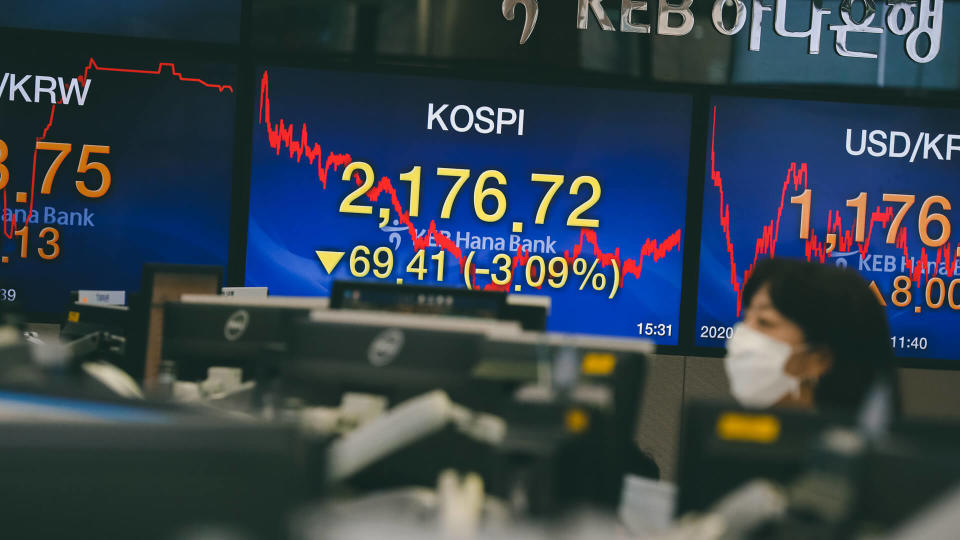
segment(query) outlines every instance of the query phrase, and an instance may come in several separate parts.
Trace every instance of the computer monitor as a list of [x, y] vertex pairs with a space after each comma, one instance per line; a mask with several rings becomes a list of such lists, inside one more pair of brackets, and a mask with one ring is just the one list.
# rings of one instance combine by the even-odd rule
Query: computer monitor
[[129, 307], [117, 305], [78, 302], [68, 307], [65, 320], [59, 334], [59, 339], [70, 348], [70, 355], [75, 367], [88, 360], [100, 360], [109, 362], [129, 373], [142, 368], [142, 361], [136, 366], [132, 366], [128, 352], [128, 340], [135, 320]]
[[349, 309], [460, 316], [495, 319], [520, 322], [524, 330], [546, 331], [552, 299], [548, 296], [524, 295], [493, 291], [443, 288], [438, 286], [404, 285], [350, 281], [335, 281], [330, 296], [330, 307], [334, 309]]
[[[619, 501], [624, 473], [658, 477], [657, 465], [640, 451], [635, 441], [637, 422], [645, 379], [647, 355], [652, 354], [655, 347], [651, 342], [633, 339], [601, 338], [586, 335], [526, 332], [518, 335], [495, 336], [485, 343], [482, 362], [476, 371], [478, 376], [509, 381], [508, 375], [529, 366], [536, 370], [538, 383], [535, 387], [527, 385], [512, 402], [502, 403], [499, 410], [513, 427], [513, 443], [518, 446], [531, 444], [530, 436], [549, 438], [547, 427], [552, 428], [553, 435], [568, 439], [564, 450], [555, 455], [557, 469], [551, 480], [555, 500], [588, 500], [596, 504], [615, 505]], [[592, 466], [582, 465], [586, 461], [594, 461]], [[545, 389], [546, 395], [535, 395]]]
[[5, 510], [4, 537], [53, 539], [79, 535], [84, 538], [139, 538], [153, 540], [193, 537], [278, 538], [287, 533], [287, 515], [308, 497], [308, 483], [321, 483], [307, 463], [319, 466], [323, 462], [304, 459], [304, 449], [292, 427], [198, 419], [191, 421], [160, 422], [120, 421], [89, 423], [38, 422], [29, 424], [0, 422], [0, 474], [5, 479], [0, 501]]
[[242, 367], [246, 378], [256, 377], [274, 369], [273, 365], [287, 350], [291, 339], [295, 321], [308, 318], [309, 312], [325, 303], [325, 299], [303, 298], [267, 298], [258, 299], [196, 295], [185, 295], [182, 301], [167, 303], [164, 310], [163, 327], [163, 359], [176, 362], [177, 375], [180, 380], [202, 380], [206, 376], [208, 368], [214, 366]]
[[830, 426], [854, 426], [854, 417], [789, 410], [770, 412], [745, 411], [736, 407], [705, 403], [695, 403], [686, 407], [680, 447], [680, 459], [676, 515], [680, 516], [692, 511], [704, 511], [724, 496], [752, 479], [763, 478], [782, 483], [789, 482], [805, 469], [824, 429]]
[[508, 294], [502, 317], [503, 319], [519, 321], [525, 330], [536, 331], [546, 331], [548, 318], [551, 312], [552, 302], [551, 298], [547, 296]]
[[551, 333], [523, 332], [490, 336], [485, 342], [481, 354], [481, 362], [474, 371], [474, 376], [480, 379], [507, 381], [514, 379], [522, 383], [538, 382], [555, 393], [562, 394], [568, 402], [581, 402], [602, 410], [615, 411], [616, 430], [631, 439], [635, 428], [646, 370], [646, 357], [654, 351], [653, 343], [647, 341], [621, 338], [603, 338], [586, 335]]
[[[686, 408], [680, 453], [679, 487], [676, 513], [678, 517], [692, 511], [704, 512], [726, 495], [752, 479], [761, 477], [787, 486], [803, 473], [816, 467], [823, 433], [831, 427], [855, 427], [856, 421], [853, 415], [830, 414], [778, 409], [774, 411], [759, 412], [710, 403], [695, 403]], [[960, 463], [954, 458], [960, 446], [960, 425], [942, 420], [901, 419], [894, 422], [887, 433], [879, 434], [870, 440], [858, 467], [849, 470], [855, 476], [849, 479], [856, 489], [856, 506], [850, 519], [885, 529], [898, 524], [951, 487], [960, 483]]]
[[[955, 438], [918, 436], [916, 431], [905, 425], [890, 437], [875, 443], [865, 457], [864, 464], [858, 478], [857, 501], [854, 520], [868, 525], [874, 530], [882, 530], [899, 525], [960, 483], [960, 463], [956, 458], [960, 446]], [[959, 426], [953, 425], [950, 429], [955, 432]]]
[[522, 331], [518, 322], [382, 312], [333, 310], [312, 312], [309, 322], [298, 323], [290, 361], [284, 363], [283, 390], [312, 403], [336, 405], [345, 392], [364, 392], [385, 396], [392, 404], [432, 390], [443, 389], [456, 403], [503, 418], [508, 426], [506, 439], [490, 454], [457, 437], [456, 433], [440, 434], [404, 450], [372, 468], [355, 481], [364, 487], [374, 488], [433, 483], [439, 466], [462, 466], [463, 456], [471, 456], [473, 470], [480, 472], [492, 493], [508, 497], [516, 481], [524, 485], [538, 513], [570, 500], [614, 503], [619, 496], [624, 471], [636, 472], [640, 454], [633, 441], [645, 367], [645, 354], [652, 352], [652, 344], [644, 341]]
[[484, 341], [491, 335], [507, 335], [521, 333], [519, 323], [485, 319], [370, 311], [328, 310], [311, 312], [309, 320], [295, 324], [290, 361], [284, 363], [284, 384], [287, 391], [315, 402], [337, 404], [345, 391], [363, 391], [387, 396], [395, 402], [439, 388], [447, 390], [453, 397], [480, 396], [485, 393], [484, 383], [473, 379], [472, 374], [480, 359]]
[[164, 314], [165, 303], [179, 301], [183, 294], [216, 294], [221, 288], [223, 268], [215, 266], [155, 264], [146, 264], [143, 269], [141, 289], [135, 304], [136, 318], [138, 322], [137, 333], [129, 349], [129, 354], [134, 355], [132, 364], [143, 366], [142, 371], [130, 374], [136, 379], [143, 379], [146, 389], [152, 385], [157, 375], [163, 356], [162, 349]]
[[537, 384], [559, 394], [584, 395], [582, 383], [594, 383], [593, 389], [604, 387], [608, 392], [595, 392], [590, 395], [599, 404], [630, 412], [630, 419], [622, 420], [622, 427], [632, 434], [645, 365], [645, 355], [653, 352], [653, 345], [646, 341], [523, 331], [519, 322], [368, 311], [330, 311], [312, 311], [309, 320], [296, 323], [288, 361], [284, 367], [286, 383], [323, 400], [337, 402], [344, 391], [367, 391], [401, 399], [439, 388], [472, 404], [486, 407], [499, 402], [504, 395], [483, 391]]
[[65, 339], [74, 339], [94, 331], [107, 332], [120, 336], [125, 336], [132, 322], [130, 307], [100, 304], [87, 304], [75, 303], [68, 308], [61, 332], [61, 336]]
[[335, 281], [330, 296], [330, 307], [334, 309], [345, 309], [427, 314], [497, 319], [501, 318], [506, 304], [506, 293], [489, 291], [444, 288], [435, 286], [397, 285], [386, 283], [379, 283], [344, 281]]
[[899, 524], [945, 493], [952, 487], [960, 484], [960, 462], [956, 458], [960, 445], [960, 423], [953, 420], [908, 418], [894, 423], [890, 431], [890, 435], [875, 445], [868, 457], [862, 480], [861, 495], [858, 507], [858, 520], [886, 527]]

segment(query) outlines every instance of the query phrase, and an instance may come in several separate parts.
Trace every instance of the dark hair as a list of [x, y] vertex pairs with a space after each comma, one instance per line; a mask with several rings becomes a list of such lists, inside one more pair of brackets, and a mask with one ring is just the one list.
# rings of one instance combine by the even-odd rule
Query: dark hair
[[809, 345], [828, 348], [833, 354], [833, 365], [819, 381], [815, 389], [814, 398], [818, 408], [854, 411], [858, 409], [875, 383], [881, 382], [890, 385], [896, 396], [896, 378], [894, 372], [894, 359], [885, 311], [865, 280], [852, 270], [791, 259], [769, 259], [758, 263], [743, 290], [742, 304], [745, 309], [762, 286], [767, 285], [773, 305], [783, 315], [801, 328]]

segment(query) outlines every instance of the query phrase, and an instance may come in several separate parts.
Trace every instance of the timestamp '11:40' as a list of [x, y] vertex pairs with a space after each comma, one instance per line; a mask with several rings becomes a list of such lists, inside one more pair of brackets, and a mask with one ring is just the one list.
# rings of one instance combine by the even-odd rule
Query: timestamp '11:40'
[[891, 342], [894, 349], [926, 350], [928, 346], [928, 341], [926, 337], [914, 337], [912, 338], [900, 336], [891, 336]]

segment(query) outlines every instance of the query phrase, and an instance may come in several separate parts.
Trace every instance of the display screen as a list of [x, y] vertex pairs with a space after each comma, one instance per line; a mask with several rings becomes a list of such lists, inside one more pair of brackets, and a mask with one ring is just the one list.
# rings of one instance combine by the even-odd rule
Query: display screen
[[94, 2], [82, 2], [74, 0], [12, 0], [4, 3], [0, 26], [47, 30], [102, 34], [146, 38], [154, 38], [214, 42], [239, 42], [240, 31], [241, 0], [98, 0]]
[[718, 97], [713, 100], [710, 113], [699, 279], [696, 345], [721, 347], [742, 312], [741, 292], [757, 260], [773, 256], [797, 258], [856, 269], [871, 283], [888, 313], [892, 333], [891, 344], [900, 356], [939, 359], [954, 358], [960, 343], [960, 256], [956, 214], [951, 206], [960, 203], [960, 110], [835, 103]]
[[254, 125], [246, 278], [247, 286], [269, 286], [272, 295], [328, 295], [334, 280], [358, 280], [458, 287], [551, 296], [548, 330], [651, 338], [663, 345], [677, 345], [692, 101], [689, 96], [602, 89], [556, 87], [379, 74], [269, 68], [260, 70]]
[[0, 239], [0, 302], [16, 302], [27, 313], [62, 313], [72, 290], [139, 290], [142, 265], [147, 262], [188, 263], [226, 265], [227, 259], [233, 160], [235, 67], [179, 62], [172, 58], [119, 55], [93, 55], [64, 51], [54, 54], [32, 54], [0, 60], [0, 192], [3, 230]]

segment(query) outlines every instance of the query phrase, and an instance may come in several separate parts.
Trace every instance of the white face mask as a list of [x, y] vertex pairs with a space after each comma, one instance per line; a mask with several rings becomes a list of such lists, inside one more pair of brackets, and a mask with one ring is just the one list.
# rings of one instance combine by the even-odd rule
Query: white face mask
[[787, 374], [784, 369], [793, 349], [790, 345], [760, 332], [741, 322], [735, 326], [733, 335], [727, 342], [727, 354], [725, 360], [725, 367], [730, 383], [732, 393], [740, 404], [747, 407], [764, 408], [772, 406], [789, 394], [797, 394], [800, 387], [800, 379]]

